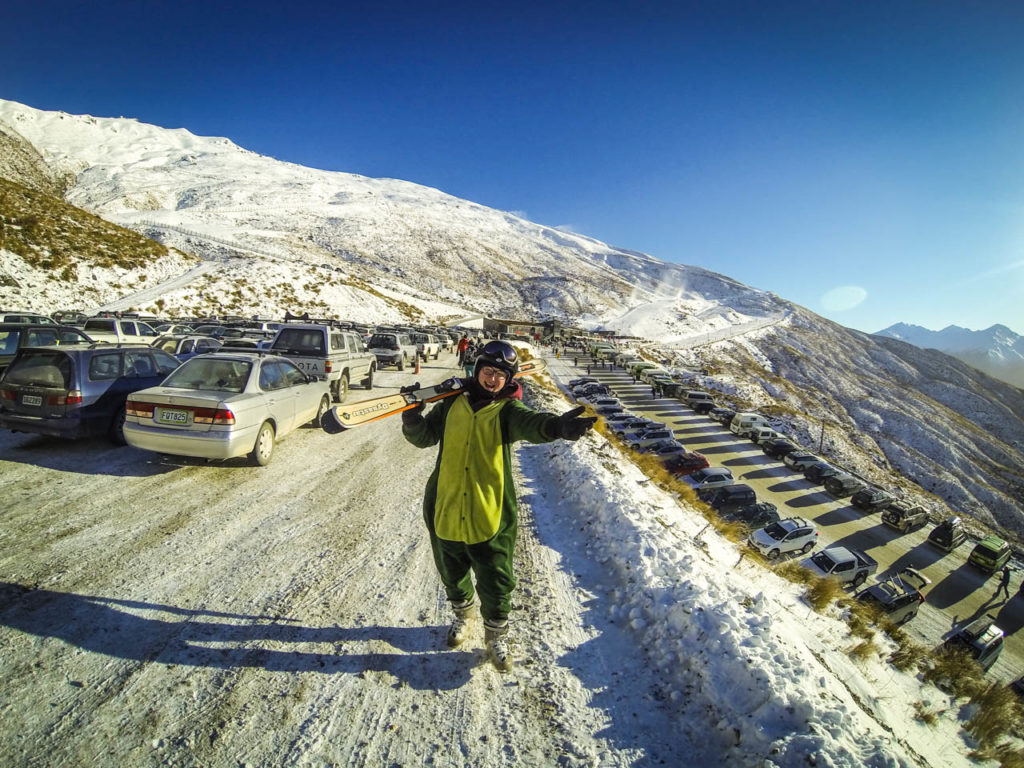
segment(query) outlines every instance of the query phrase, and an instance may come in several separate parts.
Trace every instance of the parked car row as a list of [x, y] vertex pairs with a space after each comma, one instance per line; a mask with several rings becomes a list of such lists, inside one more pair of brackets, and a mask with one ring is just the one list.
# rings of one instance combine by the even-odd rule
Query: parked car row
[[[833, 498], [850, 498], [851, 505], [866, 512], [880, 512], [882, 523], [903, 533], [925, 526], [931, 520], [926, 510], [833, 465], [771, 428], [769, 420], [761, 414], [735, 411], [715, 404], [710, 395], [663, 378], [671, 374], [650, 361], [635, 360], [622, 363], [633, 377], [659, 387], [663, 395], [675, 397], [692, 409], [728, 427], [733, 434], [747, 438], [760, 446], [765, 455], [780, 461], [788, 468], [821, 485]], [[814, 522], [801, 517], [780, 518], [774, 504], [757, 501], [755, 491], [746, 484], [736, 483], [728, 467], [707, 467], [690, 473], [684, 481], [697, 491], [698, 497], [725, 519], [739, 521], [748, 528], [747, 544], [770, 560], [792, 553], [808, 554], [816, 547], [818, 533]], [[913, 567], [863, 588], [856, 597], [874, 606], [888, 621], [899, 624], [912, 620], [925, 600], [924, 591], [930, 580]], [[801, 565], [822, 578], [832, 578], [856, 590], [878, 571], [878, 563], [866, 553], [846, 546], [825, 548], [801, 561]], [[998, 656], [1003, 633], [990, 617], [958, 631], [946, 644], [963, 646], [987, 670]], [[991, 574], [1003, 567], [1012, 555], [1008, 543], [992, 535], [977, 543], [967, 561]], [[949, 517], [931, 529], [927, 539], [930, 544], [948, 553], [965, 541], [968, 536], [959, 517]], [[662, 427], [628, 413], [615, 420], [613, 430], [628, 437], [632, 430]], [[584, 385], [593, 388], [603, 385], [594, 378]]]

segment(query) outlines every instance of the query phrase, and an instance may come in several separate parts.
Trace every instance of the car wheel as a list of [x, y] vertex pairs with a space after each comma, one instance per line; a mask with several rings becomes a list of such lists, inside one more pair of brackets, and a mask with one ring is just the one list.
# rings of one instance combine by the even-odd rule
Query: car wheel
[[814, 542], [807, 542], [801, 550], [801, 554], [806, 554], [811, 551], [814, 547]]
[[780, 550], [776, 549], [772, 549], [767, 553], [767, 557], [769, 560], [773, 560], [777, 559], [780, 555]]
[[124, 433], [124, 427], [126, 420], [126, 414], [125, 407], [122, 405], [113, 418], [111, 424], [109, 431], [110, 440], [117, 445], [126, 445], [127, 443]]
[[404, 371], [405, 367], [405, 357], [403, 354], [399, 359], [397, 366], [398, 371]]
[[335, 396], [336, 402], [344, 402], [347, 398], [349, 390], [349, 380], [348, 373], [343, 373], [341, 377], [338, 379]]
[[274, 438], [275, 434], [274, 429], [271, 423], [268, 421], [262, 424], [258, 433], [253, 449], [249, 455], [250, 463], [254, 466], [265, 466], [269, 464], [274, 450]]
[[311, 423], [311, 425], [318, 428], [322, 426], [324, 416], [330, 408], [330, 398], [325, 394], [321, 399], [317, 412]]
[[371, 364], [367, 378], [364, 381], [364, 387], [368, 390], [373, 389], [373, 383], [375, 372], [375, 366]]
[[852, 584], [855, 589], [858, 588], [865, 583], [867, 576], [865, 573], [860, 573], [853, 579]]

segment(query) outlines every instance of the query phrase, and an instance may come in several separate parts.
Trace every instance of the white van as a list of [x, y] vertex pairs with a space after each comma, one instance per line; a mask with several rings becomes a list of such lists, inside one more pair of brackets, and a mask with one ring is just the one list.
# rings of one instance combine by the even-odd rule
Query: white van
[[744, 412], [736, 414], [730, 424], [730, 430], [732, 433], [742, 437], [748, 437], [752, 435], [757, 428], [768, 428], [768, 419], [758, 413]]

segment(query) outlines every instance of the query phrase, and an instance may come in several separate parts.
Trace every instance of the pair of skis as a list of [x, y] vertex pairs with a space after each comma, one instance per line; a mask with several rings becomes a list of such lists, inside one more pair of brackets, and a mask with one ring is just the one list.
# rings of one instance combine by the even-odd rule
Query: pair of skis
[[[470, 380], [452, 377], [436, 385], [419, 389], [414, 391], [382, 396], [351, 403], [343, 403], [328, 410], [321, 419], [321, 426], [327, 433], [334, 434], [383, 419], [413, 408], [422, 403], [429, 403], [462, 393], [466, 388]], [[543, 360], [536, 359], [521, 364], [515, 377], [537, 374], [547, 367]]]

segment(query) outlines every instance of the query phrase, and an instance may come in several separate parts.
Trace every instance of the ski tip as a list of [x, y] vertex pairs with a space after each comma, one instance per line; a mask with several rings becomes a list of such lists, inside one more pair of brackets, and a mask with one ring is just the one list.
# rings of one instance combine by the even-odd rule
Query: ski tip
[[338, 434], [346, 429], [337, 416], [335, 408], [331, 408], [325, 413], [321, 419], [321, 426], [323, 430], [329, 434]]

